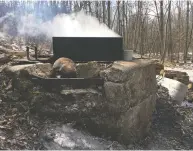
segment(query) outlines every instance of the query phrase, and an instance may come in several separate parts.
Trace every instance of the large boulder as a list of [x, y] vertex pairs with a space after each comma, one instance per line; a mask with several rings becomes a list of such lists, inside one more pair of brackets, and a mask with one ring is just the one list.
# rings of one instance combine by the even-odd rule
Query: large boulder
[[127, 144], [127, 143], [131, 142], [136, 141], [146, 135], [149, 130], [151, 123], [152, 114], [155, 108], [156, 92], [157, 92], [156, 81], [155, 66], [150, 61], [140, 60], [136, 60], [133, 62], [115, 62], [112, 67], [100, 72], [100, 76], [107, 80], [106, 81], [104, 87], [105, 94], [107, 103], [107, 109], [110, 114], [103, 117], [102, 120], [96, 120], [102, 125], [108, 125], [108, 128], [114, 129], [116, 139]]

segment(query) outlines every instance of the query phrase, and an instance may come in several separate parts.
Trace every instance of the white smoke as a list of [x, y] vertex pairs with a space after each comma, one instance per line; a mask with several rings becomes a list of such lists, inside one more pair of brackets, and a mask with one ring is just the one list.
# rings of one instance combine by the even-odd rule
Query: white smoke
[[[12, 13], [7, 13], [6, 15], [0, 18], [0, 26], [1, 32], [3, 32], [5, 34], [9, 34], [9, 32], [12, 28], [12, 26], [14, 23], [14, 14]], [[17, 30], [17, 27], [14, 29]]]
[[79, 11], [81, 12], [70, 14], [71, 15], [63, 14], [59, 14], [52, 19], [54, 20], [43, 22], [32, 14], [21, 17], [21, 21], [19, 23], [18, 27], [18, 31], [20, 35], [29, 35], [31, 36], [46, 35], [49, 37], [47, 38], [56, 37], [118, 37], [120, 36], [110, 29], [104, 24], [100, 23], [96, 18], [86, 14], [82, 11]]
[[13, 17], [15, 15], [12, 13], [7, 13], [6, 15], [0, 18], [0, 23], [1, 23], [6, 19], [10, 17]]
[[5, 37], [4, 33], [2, 32], [0, 32], [0, 37], [1, 39]]
[[42, 27], [42, 23], [41, 20], [36, 18], [33, 14], [28, 14], [26, 15], [21, 17], [21, 20], [19, 21], [18, 28], [18, 34], [21, 35], [28, 35], [32, 37], [39, 36], [41, 34], [45, 34], [43, 30], [42, 29], [43, 25]]

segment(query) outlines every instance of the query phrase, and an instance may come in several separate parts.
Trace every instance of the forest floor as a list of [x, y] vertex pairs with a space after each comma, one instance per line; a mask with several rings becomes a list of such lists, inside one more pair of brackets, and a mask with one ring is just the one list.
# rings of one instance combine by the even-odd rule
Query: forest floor
[[[158, 86], [158, 91], [157, 93], [158, 97], [156, 101], [156, 110], [154, 114], [151, 129], [149, 135], [137, 143], [126, 146], [120, 144], [113, 148], [120, 149], [171, 149], [193, 149], [193, 112], [193, 108], [185, 106], [176, 106], [171, 99], [166, 88]], [[32, 115], [29, 111], [29, 107], [27, 101], [22, 102], [14, 101], [9, 101], [5, 102], [1, 97], [3, 94], [0, 88], [0, 149], [12, 149], [16, 150], [25, 149], [46, 149], [42, 141], [42, 136], [41, 134], [45, 128], [49, 126], [51, 127], [55, 121], [45, 117], [41, 118], [37, 115]], [[175, 64], [166, 63], [166, 68], [171, 68], [175, 70], [185, 71], [190, 77], [191, 81], [193, 78], [192, 64], [181, 64], [173, 65]], [[105, 145], [106, 141], [110, 141], [106, 138], [98, 138], [99, 142], [103, 141]], [[6, 77], [1, 77], [1, 65], [0, 70], [0, 83], [1, 85]], [[90, 135], [93, 139], [97, 137]], [[114, 144], [113, 140], [111, 144]], [[108, 149], [107, 147], [102, 149]]]
[[[156, 107], [156, 111], [153, 116], [153, 119], [151, 129], [149, 135], [145, 138], [137, 143], [126, 146], [118, 144], [119, 147], [114, 147], [117, 149], [180, 149], [193, 149], [193, 112], [193, 108], [178, 106], [172, 103], [172, 101], [168, 93], [167, 89], [160, 86], [158, 86], [158, 95]], [[42, 119], [38, 116], [30, 114], [28, 106], [27, 101], [21, 102], [16, 101], [4, 102], [0, 97], [0, 149], [45, 149], [45, 148], [42, 142], [42, 137], [40, 134], [47, 126], [51, 126], [56, 122], [46, 117]], [[106, 142], [107, 139], [98, 138], [98, 140]], [[1, 77], [2, 81], [5, 77]], [[90, 136], [92, 137], [96, 139], [95, 136]]]
[[133, 149], [147, 149], [151, 150], [156, 149], [162, 150], [181, 149], [193, 149], [193, 132], [192, 134], [193, 128], [193, 108], [177, 106], [173, 104], [172, 100], [170, 98], [166, 88], [160, 87], [159, 86], [158, 93], [158, 98], [156, 102], [156, 111], [153, 116], [153, 120], [151, 130], [149, 134], [145, 139], [140, 142], [137, 143], [136, 146], [133, 146]]

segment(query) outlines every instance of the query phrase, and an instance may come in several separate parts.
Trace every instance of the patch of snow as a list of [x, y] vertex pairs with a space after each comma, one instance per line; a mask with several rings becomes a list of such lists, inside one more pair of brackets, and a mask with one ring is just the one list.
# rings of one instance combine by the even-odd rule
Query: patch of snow
[[163, 78], [162, 79], [158, 81], [158, 85], [159, 84], [164, 87], [168, 89], [169, 93], [169, 94], [173, 100], [178, 101], [175, 103], [180, 104], [181, 104], [184, 99], [185, 99], [187, 91], [188, 91], [188, 89], [186, 85], [178, 81], [172, 79], [166, 78], [165, 77]]

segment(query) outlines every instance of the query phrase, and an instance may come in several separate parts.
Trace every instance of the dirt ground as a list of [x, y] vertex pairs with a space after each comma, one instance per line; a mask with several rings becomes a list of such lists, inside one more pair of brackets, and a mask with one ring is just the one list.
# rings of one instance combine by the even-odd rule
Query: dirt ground
[[[166, 88], [160, 87], [158, 90], [158, 94], [159, 96], [157, 100], [156, 109], [156, 111], [153, 116], [152, 128], [150, 134], [143, 140], [134, 146], [132, 147], [135, 149], [147, 149], [151, 150], [156, 149], [162, 150], [181, 149], [192, 149], [193, 147], [193, 137], [192, 132], [193, 128], [192, 121], [189, 122], [191, 123], [184, 123], [185, 119], [183, 118], [188, 118], [188, 116], [193, 114], [193, 110], [192, 108], [180, 107], [176, 107], [172, 104], [172, 100], [169, 99]], [[190, 128], [189, 130], [185, 132], [188, 128]], [[189, 112], [188, 115], [187, 114], [186, 112]]]
[[[159, 86], [158, 93], [158, 98], [157, 100], [156, 111], [153, 116], [153, 120], [151, 130], [148, 136], [142, 140], [134, 144], [129, 145], [125, 147], [123, 146], [116, 149], [122, 149], [123, 147], [126, 149], [193, 149], [193, 137], [192, 133], [193, 127], [193, 122], [186, 122], [185, 118], [190, 117], [189, 121], [193, 120], [193, 118], [189, 116], [192, 115], [193, 111], [192, 109], [183, 108], [177, 107], [177, 108], [173, 105], [171, 100], [166, 89]], [[46, 117], [42, 118], [37, 115], [30, 113], [29, 104], [28, 106], [27, 101], [14, 101], [13, 99], [4, 101], [4, 91], [1, 87], [0, 104], [0, 149], [37, 149], [45, 149], [45, 147], [40, 140], [42, 139], [40, 134], [44, 128], [56, 122]], [[9, 82], [6, 77], [2, 77], [0, 73], [1, 77], [1, 86]], [[5, 95], [14, 95], [11, 91]], [[188, 114], [184, 113], [188, 111]]]

